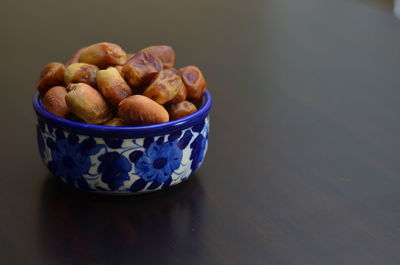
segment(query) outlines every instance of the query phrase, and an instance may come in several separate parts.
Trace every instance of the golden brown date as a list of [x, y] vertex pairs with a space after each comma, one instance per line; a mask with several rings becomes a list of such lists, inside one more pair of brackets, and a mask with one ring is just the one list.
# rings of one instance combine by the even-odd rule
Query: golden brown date
[[125, 126], [125, 124], [122, 119], [118, 118], [114, 118], [110, 120], [103, 124], [103, 125], [108, 126]]
[[143, 49], [141, 51], [150, 53], [151, 54], [156, 57], [157, 57], [162, 61], [164, 69], [168, 69], [173, 67], [175, 60], [175, 52], [172, 47], [164, 45], [161, 45], [157, 46], [150, 46]]
[[146, 52], [138, 52], [128, 61], [126, 63], [121, 70], [123, 78], [125, 79], [130, 86], [135, 87], [147, 85], [151, 80], [158, 72], [162, 70], [162, 62], [156, 57]]
[[112, 113], [110, 108], [105, 100], [97, 90], [87, 84], [83, 83], [79, 83], [75, 84], [71, 83], [67, 88], [68, 93], [65, 95], [65, 100], [71, 112], [87, 123], [94, 124], [101, 124], [111, 119], [112, 117]]
[[98, 43], [91, 45], [87, 47], [82, 50], [79, 56], [78, 62], [81, 62], [95, 65], [101, 68], [105, 68], [112, 65], [121, 65], [125, 63], [126, 59], [126, 54], [120, 46], [113, 43], [105, 42], [101, 42], [103, 43]]
[[65, 68], [63, 64], [57, 62], [53, 62], [48, 64], [42, 69], [39, 80], [37, 84], [37, 88], [40, 93], [43, 94], [49, 89], [54, 86], [60, 86], [64, 85], [64, 74]]
[[64, 76], [64, 80], [66, 85], [69, 85], [71, 83], [85, 83], [93, 87], [97, 86], [96, 85], [96, 76], [99, 69], [97, 66], [85, 63], [75, 63], [70, 65], [65, 69]]
[[198, 67], [194, 66], [187, 66], [180, 69], [179, 70], [182, 79], [185, 85], [187, 92], [187, 96], [188, 98], [199, 99], [201, 98], [203, 93], [205, 90], [207, 85], [202, 73]]
[[175, 98], [178, 92], [179, 91], [185, 88], [183, 83], [180, 77], [175, 73], [171, 70], [163, 70], [159, 72], [148, 87], [144, 92], [143, 95], [148, 97], [160, 104], [163, 104]]
[[116, 68], [110, 67], [105, 70], [101, 70], [97, 73], [96, 80], [98, 88], [100, 92], [110, 104], [112, 106], [117, 106], [121, 100], [133, 94], [131, 89], [122, 77]]
[[171, 103], [173, 104], [181, 102], [185, 100], [186, 100], [187, 94], [186, 88], [183, 84], [183, 86], [179, 86], [178, 92], [174, 98], [167, 103]]
[[167, 108], [171, 120], [176, 120], [180, 118], [184, 117], [197, 111], [197, 110], [196, 106], [192, 103], [188, 101], [183, 101], [178, 103], [169, 105]]
[[133, 125], [146, 125], [162, 123], [169, 121], [169, 117], [168, 113], [164, 107], [156, 102], [147, 97], [140, 95], [134, 95], [125, 99], [120, 102], [118, 111], [118, 115], [126, 124]]
[[66, 117], [69, 112], [69, 109], [66, 103], [65, 98], [65, 97], [67, 93], [66, 88], [61, 86], [54, 86], [47, 91], [43, 97], [41, 101], [44, 108], [55, 115], [62, 118]]

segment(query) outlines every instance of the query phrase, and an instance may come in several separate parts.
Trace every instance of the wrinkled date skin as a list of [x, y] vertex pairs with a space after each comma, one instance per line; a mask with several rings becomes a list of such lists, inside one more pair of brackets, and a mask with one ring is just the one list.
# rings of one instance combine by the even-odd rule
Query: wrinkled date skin
[[122, 77], [116, 68], [110, 67], [105, 70], [100, 70], [97, 74], [96, 78], [98, 89], [100, 92], [113, 107], [119, 105], [120, 101], [129, 96], [133, 94], [131, 89]]
[[94, 44], [87, 47], [82, 50], [79, 56], [78, 62], [81, 62], [95, 65], [102, 69], [112, 65], [123, 65], [126, 61], [126, 55], [125, 51], [123, 51], [121, 47], [115, 44], [106, 42]]
[[54, 86], [47, 91], [43, 97], [41, 101], [43, 107], [53, 114], [57, 116], [62, 118], [66, 117], [69, 113], [69, 109], [66, 103], [65, 98], [65, 97], [67, 93], [66, 88], [62, 86]]
[[187, 92], [187, 97], [190, 98], [196, 99], [200, 99], [205, 90], [207, 85], [205, 80], [199, 68], [195, 66], [188, 66], [181, 68], [179, 71], [182, 79], [185, 85]]
[[75, 63], [70, 65], [65, 69], [64, 76], [64, 80], [66, 85], [69, 85], [71, 83], [85, 83], [93, 87], [96, 87], [96, 76], [99, 70], [97, 66], [89, 64], [83, 63]]
[[117, 126], [115, 127], [121, 126], [125, 126], [125, 124], [122, 119], [118, 118], [114, 118], [112, 119], [109, 121], [108, 121], [102, 125], [109, 126]]
[[144, 91], [143, 95], [148, 97], [160, 104], [164, 104], [173, 99], [174, 99], [178, 92], [185, 88], [185, 87], [180, 77], [174, 71], [170, 70], [161, 70], [153, 80], [146, 90]]
[[[179, 86], [178, 92], [174, 98], [167, 103], [171, 103], [173, 104], [181, 102], [185, 100], [186, 100], [187, 96], [187, 93], [186, 88], [183, 84], [183, 86]], [[179, 72], [175, 72], [178, 74], [179, 76]]]
[[42, 69], [39, 80], [37, 84], [37, 88], [38, 90], [42, 95], [53, 86], [63, 86], [64, 84], [64, 74], [65, 68], [63, 64], [57, 62], [53, 62], [48, 64]]
[[133, 125], [146, 125], [162, 123], [169, 121], [169, 115], [165, 108], [161, 105], [147, 97], [140, 95], [134, 95], [125, 99], [120, 102], [119, 107], [118, 115], [126, 124]]
[[67, 88], [68, 92], [65, 97], [65, 100], [71, 112], [81, 119], [85, 122], [91, 124], [101, 124], [106, 122], [112, 118], [112, 112], [110, 108], [105, 100], [97, 90], [90, 86], [84, 83], [79, 83], [77, 84], [70, 84]]
[[141, 51], [150, 53], [151, 54], [156, 57], [157, 57], [162, 61], [164, 69], [168, 69], [173, 67], [175, 60], [175, 52], [172, 47], [164, 45], [159, 45], [161, 46], [153, 46], [147, 47], [141, 50]]
[[196, 106], [192, 103], [188, 101], [183, 101], [178, 103], [169, 105], [167, 109], [171, 120], [176, 120], [184, 117], [197, 111], [197, 110]]
[[125, 79], [130, 86], [135, 87], [147, 85], [151, 80], [158, 72], [162, 70], [162, 64], [161, 60], [147, 52], [138, 52], [128, 61], [126, 63], [121, 70], [123, 78]]

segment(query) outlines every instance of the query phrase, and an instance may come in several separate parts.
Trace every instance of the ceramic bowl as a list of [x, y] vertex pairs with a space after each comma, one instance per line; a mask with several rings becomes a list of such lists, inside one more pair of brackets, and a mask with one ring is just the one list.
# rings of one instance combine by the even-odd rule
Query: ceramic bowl
[[98, 192], [110, 194], [135, 194], [163, 189], [181, 182], [187, 179], [201, 166], [207, 150], [209, 129], [209, 113], [212, 101], [210, 93], [206, 91], [203, 97], [203, 103], [197, 112], [178, 120], [156, 125], [128, 127], [114, 127], [81, 123], [59, 118], [47, 111], [41, 104], [39, 94], [36, 94], [33, 100], [33, 106], [37, 115], [37, 137], [39, 152], [44, 163], [54, 176], [71, 185], [85, 191]]

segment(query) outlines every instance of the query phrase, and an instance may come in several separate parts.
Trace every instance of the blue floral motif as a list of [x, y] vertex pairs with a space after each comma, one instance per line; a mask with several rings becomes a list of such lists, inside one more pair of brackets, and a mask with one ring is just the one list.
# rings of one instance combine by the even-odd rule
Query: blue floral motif
[[190, 158], [192, 161], [191, 167], [192, 171], [192, 172], [196, 171], [200, 164], [203, 159], [206, 146], [206, 140], [202, 134], [199, 134], [191, 144], [190, 146], [192, 149], [191, 155]]
[[154, 138], [152, 137], [146, 137], [144, 140], [143, 146], [145, 147], [143, 148], [147, 148], [151, 145], [150, 144], [154, 142]]
[[177, 146], [182, 150], [184, 150], [187, 146], [192, 138], [193, 135], [190, 130], [187, 130], [184, 134], [182, 138], [177, 142]]
[[105, 138], [104, 140], [107, 146], [111, 148], [121, 148], [121, 146], [123, 142], [123, 140], [118, 138]]
[[133, 151], [129, 156], [129, 158], [132, 163], [136, 163], [139, 159], [139, 158], [143, 156], [143, 152], [141, 151], [135, 150], [137, 151]]
[[[51, 159], [48, 163], [48, 167], [53, 174], [64, 179], [68, 184], [76, 185], [81, 188], [88, 190], [90, 189], [86, 180], [82, 175], [88, 174], [91, 167], [90, 155], [93, 155], [97, 153], [102, 149], [102, 145], [97, 145], [95, 140], [92, 138], [87, 138], [79, 144], [79, 137], [71, 132], [66, 138], [63, 131], [58, 128], [55, 132], [55, 140], [48, 136], [45, 141], [47, 146], [51, 151]], [[44, 140], [39, 138], [39, 150], [42, 143], [44, 149], [45, 147]]]
[[177, 145], [176, 142], [166, 142], [159, 144], [156, 142], [151, 142], [146, 150], [144, 151], [142, 156], [140, 156], [135, 164], [136, 173], [143, 179], [147, 182], [155, 182], [160, 184], [169, 179], [174, 170], [178, 169], [180, 165], [183, 156], [182, 151]]
[[192, 127], [192, 130], [195, 132], [201, 132], [203, 129], [205, 125], [205, 121], [204, 120], [200, 122], [199, 122]]
[[183, 131], [174, 131], [176, 132], [172, 132], [168, 137], [169, 142], [170, 141], [174, 141], [176, 140], [181, 136], [182, 132]]
[[108, 184], [109, 188], [112, 190], [118, 190], [119, 187], [123, 186], [123, 182], [130, 179], [129, 174], [132, 168], [132, 166], [128, 159], [124, 156], [117, 152], [109, 152], [100, 156], [98, 159], [101, 163], [97, 171], [103, 176], [101, 178], [103, 182]]
[[143, 178], [142, 180], [141, 178], [137, 180], [131, 185], [130, 190], [132, 192], [138, 192], [144, 189], [147, 184], [147, 183]]
[[[97, 154], [104, 146], [96, 143], [96, 141], [92, 138], [87, 138], [79, 144], [81, 153], [84, 154], [88, 155], [88, 156]], [[68, 139], [71, 144], [73, 143], [77, 143], [78, 141], [77, 137], [76, 139], [72, 134], [68, 137]]]
[[91, 166], [91, 162], [89, 156], [86, 154], [81, 152], [81, 148], [79, 144], [72, 143], [66, 138], [57, 140], [55, 143], [51, 138], [48, 138], [48, 145], [51, 149], [51, 154], [52, 160], [48, 164], [49, 169], [51, 170], [53, 174], [62, 178], [68, 183], [75, 185], [75, 184], [82, 188], [88, 189], [88, 185], [86, 181], [81, 175], [87, 174]]

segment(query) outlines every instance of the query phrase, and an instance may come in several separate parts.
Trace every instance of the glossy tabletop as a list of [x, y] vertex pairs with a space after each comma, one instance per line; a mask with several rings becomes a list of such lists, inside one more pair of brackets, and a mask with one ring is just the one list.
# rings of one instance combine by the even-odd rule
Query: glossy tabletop
[[[221, 1], [215, 0], [193, 1], [162, 0], [134, 1], [77, 1], [6, 1], [0, 5], [1, 56], [0, 205], [0, 264], [116, 264], [227, 264], [337, 265], [400, 264], [400, 21], [392, 15], [392, 0], [305, 0]], [[51, 61], [65, 61], [80, 47], [100, 41], [116, 42], [126, 50], [132, 52], [149, 45], [168, 44], [175, 48], [178, 66], [197, 64], [204, 72], [213, 98], [208, 155], [198, 173], [185, 183], [165, 191], [135, 197], [110, 197], [83, 193], [70, 188], [53, 178], [41, 162], [37, 151], [35, 130], [36, 122], [31, 103], [41, 66]]]

